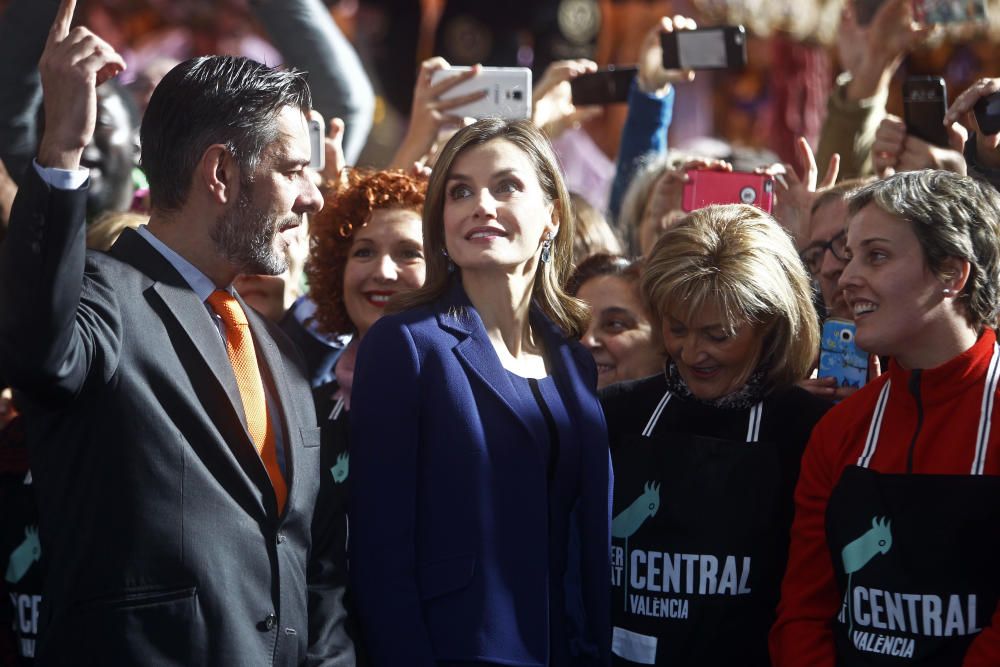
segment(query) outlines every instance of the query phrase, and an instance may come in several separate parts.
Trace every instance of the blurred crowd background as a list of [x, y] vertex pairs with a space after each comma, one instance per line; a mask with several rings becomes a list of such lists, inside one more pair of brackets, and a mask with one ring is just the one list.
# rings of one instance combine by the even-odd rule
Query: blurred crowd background
[[[750, 34], [748, 66], [743, 72], [702, 72], [692, 84], [679, 84], [669, 145], [697, 152], [706, 137], [718, 137], [738, 146], [770, 149], [789, 162], [795, 137], [804, 136], [815, 146], [834, 80], [857, 45], [838, 29], [843, 0], [513, 0], [500, 2], [473, 0], [324, 0], [332, 16], [357, 49], [378, 96], [373, 128], [358, 164], [386, 164], [403, 134], [419, 62], [439, 54], [453, 65], [530, 66], [537, 80], [552, 60], [589, 57], [601, 65], [635, 63], [642, 37], [663, 15], [691, 15], [703, 26], [731, 23], [744, 23]], [[182, 59], [207, 53], [245, 55], [273, 65], [283, 60], [255, 18], [249, 0], [81, 0], [77, 23], [89, 26], [123, 54], [129, 66], [125, 82], [158, 58]], [[919, 73], [944, 76], [951, 99], [979, 77], [992, 75], [988, 65], [997, 58], [1000, 33], [1000, 0], [987, 0], [988, 20], [984, 23], [956, 25], [941, 29], [912, 52], [896, 73], [896, 81]], [[587, 123], [585, 130], [612, 160], [627, 112], [625, 104], [607, 107], [600, 117]], [[903, 109], [898, 85], [892, 86], [886, 110], [899, 116]], [[1, 13], [12, 0], [0, 0]]]

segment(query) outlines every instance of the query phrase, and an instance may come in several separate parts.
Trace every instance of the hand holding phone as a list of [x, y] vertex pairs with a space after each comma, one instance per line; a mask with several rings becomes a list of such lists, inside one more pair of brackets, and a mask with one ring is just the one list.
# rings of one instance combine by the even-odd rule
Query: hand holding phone
[[638, 72], [638, 67], [609, 65], [607, 68], [591, 73], [582, 74], [571, 80], [572, 101], [575, 106], [590, 105], [606, 105], [627, 102], [630, 87]]
[[570, 82], [577, 77], [598, 71], [597, 63], [587, 59], [572, 59], [551, 62], [534, 86], [532, 93], [532, 122], [538, 127], [551, 139], [555, 139], [571, 128], [578, 127], [582, 123], [601, 114], [602, 108], [595, 106], [577, 106], [573, 100], [573, 92]]
[[907, 77], [903, 85], [904, 117], [907, 133], [939, 147], [949, 147], [949, 138], [944, 122], [947, 106], [946, 84], [943, 78], [938, 76]]
[[[975, 137], [976, 162], [978, 166], [993, 169], [1000, 169], [1000, 78], [981, 78], [957, 96], [947, 112], [946, 119], [947, 123], [962, 123], [966, 128], [976, 130]], [[974, 112], [975, 124], [971, 121]]]
[[677, 15], [673, 17], [662, 17], [658, 23], [647, 31], [639, 48], [638, 60], [637, 88], [646, 94], [660, 96], [664, 95], [672, 84], [694, 80], [695, 74], [693, 70], [668, 69], [664, 67], [663, 45], [662, 40], [664, 34], [697, 29], [697, 24], [694, 20], [683, 16]]
[[387, 167], [406, 170], [412, 169], [414, 164], [428, 159], [441, 130], [449, 125], [460, 126], [464, 117], [455, 110], [465, 104], [473, 102], [485, 96], [485, 91], [480, 89], [468, 95], [443, 99], [452, 89], [478, 76], [479, 72], [478, 65], [460, 72], [442, 76], [437, 72], [450, 69], [449, 63], [441, 57], [433, 57], [422, 62], [415, 86], [407, 133]]
[[744, 68], [747, 60], [746, 39], [746, 31], [742, 25], [738, 25], [667, 32], [661, 33], [661, 43], [664, 69], [684, 69], [695, 70], [702, 69], [726, 69], [735, 70]]
[[682, 207], [684, 211], [690, 212], [712, 204], [729, 204], [740, 203], [753, 205], [770, 214], [773, 208], [774, 186], [773, 177], [767, 174], [705, 170], [688, 171], [682, 197]]
[[975, 118], [980, 130], [983, 134], [990, 135], [1000, 133], [1000, 92], [996, 92], [981, 98], [975, 103], [974, 108]]
[[[478, 119], [497, 116], [508, 120], [530, 119], [531, 115], [531, 69], [522, 67], [482, 67], [476, 77], [461, 81], [440, 95], [440, 99], [444, 102], [461, 100], [463, 103], [452, 108], [454, 114]], [[436, 70], [432, 73], [431, 84], [435, 85], [455, 74], [470, 71], [469, 67], [451, 67]]]

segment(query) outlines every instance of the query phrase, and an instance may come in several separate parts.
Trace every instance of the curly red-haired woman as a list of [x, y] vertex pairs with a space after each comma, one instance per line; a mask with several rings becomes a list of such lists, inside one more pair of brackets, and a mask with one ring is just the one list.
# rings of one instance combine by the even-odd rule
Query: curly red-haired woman
[[[310, 293], [317, 306], [315, 318], [321, 331], [331, 334], [351, 334], [353, 338], [335, 364], [333, 381], [315, 390], [318, 421], [322, 429], [322, 478], [314, 519], [314, 549], [319, 553], [336, 553], [341, 562], [316, 564], [346, 575], [346, 559], [348, 479], [350, 462], [348, 422], [356, 349], [370, 327], [380, 317], [390, 296], [422, 286], [425, 278], [421, 214], [427, 182], [400, 172], [351, 170], [342, 186], [325, 191], [325, 208], [311, 220], [311, 248], [306, 270], [310, 285]], [[360, 650], [352, 613], [348, 616], [348, 630]], [[337, 548], [323, 550], [328, 540], [336, 540]], [[349, 590], [344, 603], [348, 610], [352, 609]], [[310, 628], [310, 633], [325, 633], [327, 628]], [[310, 604], [322, 601], [310, 595]], [[329, 617], [311, 613], [310, 617]]]

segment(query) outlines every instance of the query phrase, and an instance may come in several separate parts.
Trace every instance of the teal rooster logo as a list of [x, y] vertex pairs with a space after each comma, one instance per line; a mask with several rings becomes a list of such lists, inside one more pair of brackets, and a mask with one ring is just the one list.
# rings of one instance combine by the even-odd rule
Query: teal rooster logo
[[30, 526], [25, 528], [25, 538], [19, 546], [11, 553], [5, 575], [5, 580], [12, 584], [21, 580], [35, 561], [40, 560], [41, 550], [38, 534], [37, 527]]
[[634, 534], [646, 519], [656, 514], [660, 504], [659, 483], [646, 482], [643, 493], [613, 520], [611, 529], [613, 537], [627, 538]]
[[338, 455], [335, 465], [331, 467], [330, 471], [336, 484], [343, 483], [347, 478], [349, 474], [349, 454], [345, 452]]
[[612, 537], [625, 539], [624, 549], [626, 555], [625, 572], [625, 603], [627, 612], [628, 586], [628, 538], [634, 534], [649, 517], [655, 516], [660, 506], [660, 483], [648, 482], [643, 486], [643, 493], [617, 516], [613, 518], [611, 528]]
[[877, 555], [887, 553], [892, 545], [891, 523], [884, 518], [872, 517], [872, 528], [843, 548], [841, 554], [845, 572], [848, 576], [848, 582], [846, 603], [849, 620], [849, 637], [853, 629], [853, 614], [851, 608], [851, 579], [853, 574], [863, 568]]

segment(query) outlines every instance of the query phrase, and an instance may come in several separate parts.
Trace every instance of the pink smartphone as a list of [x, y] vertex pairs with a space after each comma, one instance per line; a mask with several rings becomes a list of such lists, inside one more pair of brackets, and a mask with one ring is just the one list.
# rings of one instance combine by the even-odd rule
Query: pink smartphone
[[684, 211], [690, 212], [712, 204], [726, 204], [741, 203], [753, 205], [769, 213], [773, 206], [773, 179], [770, 175], [745, 172], [730, 172], [707, 170], [694, 170], [687, 172], [689, 179], [683, 190], [682, 207]]

